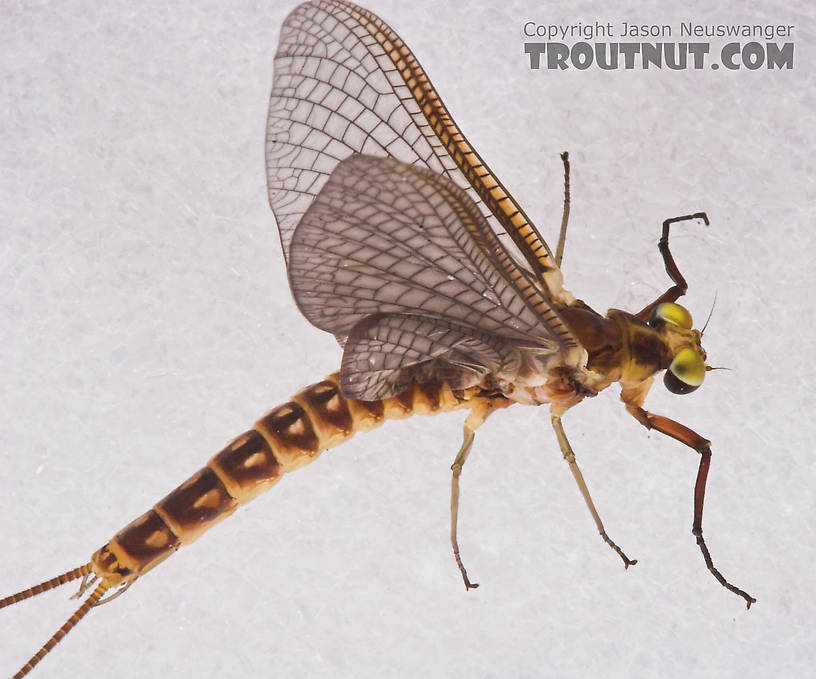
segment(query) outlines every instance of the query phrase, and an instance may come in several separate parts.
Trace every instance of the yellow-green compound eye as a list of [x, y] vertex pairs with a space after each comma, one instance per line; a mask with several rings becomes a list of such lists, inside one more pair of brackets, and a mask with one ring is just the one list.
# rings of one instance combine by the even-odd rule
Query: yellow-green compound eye
[[687, 309], [680, 305], [672, 302], [658, 304], [652, 311], [649, 318], [649, 325], [653, 327], [657, 327], [663, 322], [667, 322], [685, 329], [692, 329], [692, 319], [691, 315]]
[[684, 394], [695, 390], [702, 384], [706, 370], [705, 363], [693, 348], [687, 347], [677, 353], [664, 376], [664, 384], [671, 393]]

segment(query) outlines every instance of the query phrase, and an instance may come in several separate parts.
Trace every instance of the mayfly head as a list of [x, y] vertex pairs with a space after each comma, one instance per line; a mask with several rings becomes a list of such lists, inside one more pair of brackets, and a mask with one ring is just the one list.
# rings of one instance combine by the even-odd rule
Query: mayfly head
[[664, 384], [670, 392], [678, 394], [687, 394], [697, 389], [702, 383], [707, 369], [705, 352], [701, 345], [701, 332], [693, 328], [691, 313], [685, 307], [673, 302], [666, 302], [658, 305], [653, 309], [649, 318], [649, 325], [659, 332], [669, 352], [671, 361], [664, 375]]

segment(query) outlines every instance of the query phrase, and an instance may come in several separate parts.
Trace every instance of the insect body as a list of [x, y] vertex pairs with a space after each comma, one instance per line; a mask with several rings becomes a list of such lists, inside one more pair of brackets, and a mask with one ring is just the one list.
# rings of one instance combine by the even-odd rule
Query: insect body
[[154, 566], [279, 480], [283, 473], [301, 468], [327, 449], [390, 418], [466, 409], [463, 443], [452, 464], [451, 543], [466, 588], [474, 588], [460, 557], [457, 538], [459, 479], [478, 427], [495, 411], [515, 404], [548, 405], [557, 440], [601, 535], [627, 566], [635, 563], [607, 536], [560, 421], [567, 409], [619, 381], [625, 408], [643, 425], [677, 439], [700, 453], [693, 530], [709, 570], [725, 587], [753, 604], [754, 598], [726, 581], [713, 564], [702, 535], [703, 498], [711, 453], [709, 442], [679, 423], [642, 408], [654, 376], [663, 370], [668, 389], [681, 394], [699, 388], [707, 369], [700, 334], [687, 311], [675, 302], [688, 287], [669, 250], [669, 229], [674, 222], [706, 217], [702, 212], [664, 221], [660, 249], [672, 287], [636, 314], [611, 309], [604, 317], [562, 287], [559, 250], [554, 256], [525, 214], [457, 128], [418, 62], [397, 35], [376, 16], [344, 0], [326, 0], [301, 4], [285, 21], [275, 62], [275, 81], [270, 101], [266, 146], [269, 198], [279, 229], [293, 296], [304, 316], [317, 327], [333, 334], [344, 348], [340, 371], [298, 392], [288, 403], [273, 409], [171, 493], [115, 535], [81, 567], [0, 601], [3, 607], [81, 577], [81, 592], [91, 591], [78, 610], [17, 674], [23, 676], [93, 607], [116, 596]]

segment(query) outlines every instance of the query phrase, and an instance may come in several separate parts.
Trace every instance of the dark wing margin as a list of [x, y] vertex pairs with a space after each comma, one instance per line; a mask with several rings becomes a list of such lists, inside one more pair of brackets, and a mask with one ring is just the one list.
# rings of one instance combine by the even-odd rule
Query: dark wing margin
[[[299, 5], [284, 21], [275, 62], [275, 78], [270, 99], [266, 149], [269, 200], [278, 224], [287, 265], [294, 228], [339, 162], [355, 153], [388, 156], [441, 173], [468, 194], [496, 234], [507, 232], [536, 279], [544, 281], [539, 296], [544, 298], [543, 314], [562, 296], [561, 275], [548, 248], [529, 219], [462, 135], [413, 54], [391, 28], [375, 15], [345, 0], [319, 0]], [[566, 325], [557, 319], [560, 342], [573, 348], [579, 344]]]

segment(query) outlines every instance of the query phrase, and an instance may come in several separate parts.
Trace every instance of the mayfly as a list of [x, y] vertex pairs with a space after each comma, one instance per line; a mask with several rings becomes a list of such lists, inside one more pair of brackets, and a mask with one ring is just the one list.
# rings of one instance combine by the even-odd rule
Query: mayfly
[[344, 349], [340, 370], [295, 394], [290, 401], [271, 410], [172, 492], [116, 534], [83, 565], [0, 601], [2, 608], [79, 578], [83, 603], [15, 676], [24, 677], [91, 609], [121, 594], [145, 573], [290, 472], [311, 463], [321, 452], [392, 418], [465, 409], [464, 439], [452, 465], [450, 542], [465, 588], [473, 588], [458, 549], [457, 528], [460, 477], [478, 428], [494, 412], [515, 404], [548, 405], [556, 439], [602, 538], [627, 566], [635, 564], [606, 533], [562, 425], [562, 416], [579, 402], [618, 382], [624, 407], [639, 423], [684, 443], [701, 456], [694, 492], [693, 532], [709, 571], [726, 588], [751, 605], [756, 599], [727, 581], [714, 565], [702, 534], [704, 494], [711, 456], [710, 442], [683, 425], [642, 407], [655, 375], [664, 370], [664, 383], [671, 392], [685, 394], [699, 387], [709, 367], [690, 313], [676, 302], [688, 287], [669, 249], [669, 230], [676, 222], [708, 218], [701, 212], [665, 220], [658, 246], [672, 286], [635, 314], [610, 309], [604, 317], [563, 288], [560, 268], [569, 209], [569, 160], [564, 153], [565, 199], [557, 252], [551, 251], [527, 216], [461, 133], [410, 49], [380, 18], [346, 0], [317, 0], [298, 6], [284, 21], [275, 60], [266, 136], [268, 194], [278, 227], [293, 296], [301, 312], [315, 326], [334, 335]]

